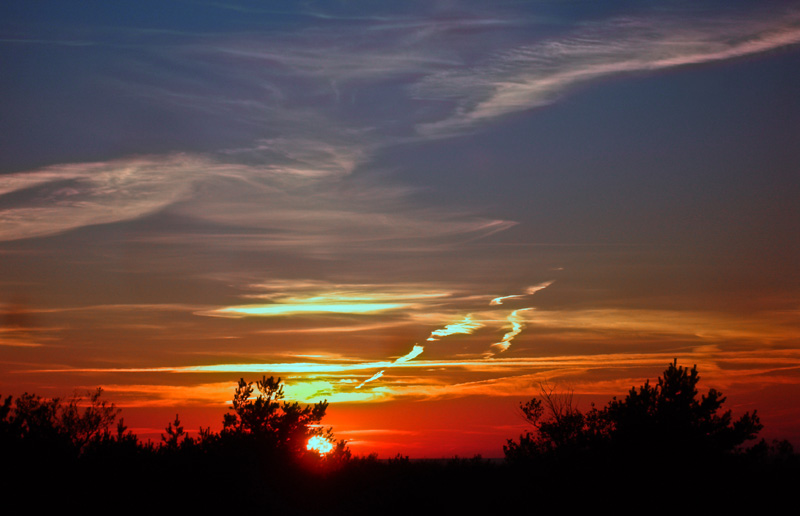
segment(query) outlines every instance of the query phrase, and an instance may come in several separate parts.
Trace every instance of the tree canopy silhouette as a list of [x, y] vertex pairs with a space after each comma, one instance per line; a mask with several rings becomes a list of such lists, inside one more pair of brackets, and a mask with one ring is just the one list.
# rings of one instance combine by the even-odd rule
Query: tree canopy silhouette
[[122, 419], [118, 420], [116, 436], [110, 430], [120, 412], [113, 404], [102, 399], [102, 388], [83, 396], [76, 394], [65, 402], [58, 398], [49, 399], [27, 393], [22, 395], [12, 402], [12, 396], [7, 397], [0, 408], [0, 439], [5, 450], [15, 453], [28, 453], [33, 452], [44, 455], [53, 453], [76, 456], [84, 454], [91, 447], [116, 438], [123, 439], [127, 437]]
[[278, 449], [299, 452], [306, 448], [309, 437], [323, 433], [319, 426], [329, 404], [325, 401], [303, 407], [298, 403], [284, 401], [284, 387], [280, 378], [271, 377], [256, 381], [257, 395], [253, 398], [254, 390], [253, 384], [240, 379], [230, 408], [233, 412], [224, 415], [222, 434], [241, 436], [249, 436], [266, 443]]
[[539, 456], [571, 456], [577, 453], [613, 452], [617, 456], [690, 455], [695, 456], [720, 456], [734, 451], [745, 442], [755, 438], [762, 427], [756, 412], [746, 413], [734, 421], [730, 410], [720, 412], [726, 397], [713, 388], [698, 398], [697, 384], [700, 378], [695, 365], [690, 369], [678, 366], [676, 359], [663, 373], [654, 386], [647, 381], [640, 388], [633, 387], [622, 401], [614, 398], [602, 410], [593, 406], [586, 414], [577, 409], [570, 394], [557, 394], [543, 387], [541, 396], [520, 405], [523, 416], [536, 430], [520, 436], [519, 441], [508, 440], [504, 448], [507, 459], [511, 461]]
[[[284, 400], [284, 386], [280, 378], [264, 377], [254, 384], [240, 379], [233, 398], [229, 413], [225, 414], [223, 420], [223, 428], [218, 436], [211, 436], [206, 432], [206, 441], [219, 440], [231, 447], [236, 442], [249, 447], [255, 447], [263, 453], [288, 455], [296, 458], [320, 453], [309, 449], [309, 440], [314, 436], [320, 437], [331, 444], [332, 448], [325, 456], [326, 463], [337, 462], [349, 459], [350, 455], [345, 442], [335, 440], [330, 428], [324, 429], [321, 424], [328, 406], [327, 400], [315, 404], [302, 406], [297, 402], [288, 402]], [[201, 445], [204, 437], [201, 431]]]

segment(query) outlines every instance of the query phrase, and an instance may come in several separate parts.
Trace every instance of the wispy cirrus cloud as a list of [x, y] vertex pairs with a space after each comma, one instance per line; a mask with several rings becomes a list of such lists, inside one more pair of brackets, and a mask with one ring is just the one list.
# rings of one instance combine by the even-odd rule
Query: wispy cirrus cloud
[[483, 236], [512, 227], [514, 222], [481, 218], [434, 208], [420, 208], [410, 201], [407, 187], [372, 186], [356, 182], [345, 188], [338, 181], [351, 173], [358, 158], [326, 148], [312, 150], [318, 143], [307, 141], [300, 150], [297, 142], [287, 146], [282, 156], [257, 164], [223, 160], [219, 157], [186, 154], [136, 157], [104, 162], [55, 165], [42, 169], [0, 176], [0, 241], [49, 236], [84, 227], [132, 220], [167, 210], [195, 221], [196, 230], [177, 234], [152, 231], [138, 237], [142, 241], [231, 245], [246, 247], [279, 246], [298, 249], [314, 247], [318, 253], [346, 242], [399, 242], [410, 250], [426, 240]]
[[107, 162], [54, 165], [43, 169], [0, 176], [0, 241], [45, 236], [85, 226], [128, 220], [152, 213], [189, 196], [193, 183], [209, 164], [205, 159], [185, 155], [133, 158]]
[[425, 77], [411, 88], [417, 98], [455, 101], [456, 109], [447, 118], [418, 125], [419, 132], [430, 137], [458, 133], [507, 114], [552, 103], [575, 86], [616, 74], [650, 71], [741, 57], [800, 43], [800, 12], [790, 11], [782, 14], [756, 15], [749, 18], [689, 18], [664, 15], [658, 18], [625, 18], [579, 26], [571, 35], [537, 42], [497, 53], [471, 68], [443, 70]]

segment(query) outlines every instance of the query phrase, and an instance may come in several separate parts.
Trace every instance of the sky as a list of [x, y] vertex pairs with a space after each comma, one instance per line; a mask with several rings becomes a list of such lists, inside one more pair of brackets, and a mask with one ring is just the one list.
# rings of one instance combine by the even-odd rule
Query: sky
[[574, 393], [582, 410], [657, 377], [674, 359], [700, 370], [700, 390], [721, 389], [734, 416], [757, 409], [767, 437], [800, 442], [800, 1], [344, 1], [6, 1], [0, 11], [0, 394], [58, 396], [101, 386], [137, 434], [154, 440], [178, 411], [186, 428], [219, 427], [239, 378], [282, 377], [289, 400], [330, 403], [325, 421], [355, 454], [500, 457], [503, 443], [526, 430], [518, 405], [544, 389]]

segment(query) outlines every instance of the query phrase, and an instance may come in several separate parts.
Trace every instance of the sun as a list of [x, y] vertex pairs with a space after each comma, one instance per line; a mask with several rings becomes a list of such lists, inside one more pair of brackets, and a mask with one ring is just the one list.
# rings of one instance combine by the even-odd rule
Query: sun
[[333, 444], [328, 440], [321, 436], [313, 436], [308, 440], [307, 449], [317, 451], [322, 457], [333, 449]]

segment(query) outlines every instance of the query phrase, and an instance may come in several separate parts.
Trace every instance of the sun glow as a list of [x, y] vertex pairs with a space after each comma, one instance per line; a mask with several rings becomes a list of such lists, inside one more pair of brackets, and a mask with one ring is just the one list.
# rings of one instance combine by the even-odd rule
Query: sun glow
[[321, 457], [328, 453], [333, 449], [333, 444], [322, 436], [312, 436], [308, 441], [307, 450], [312, 451], [312, 450], [318, 452]]

